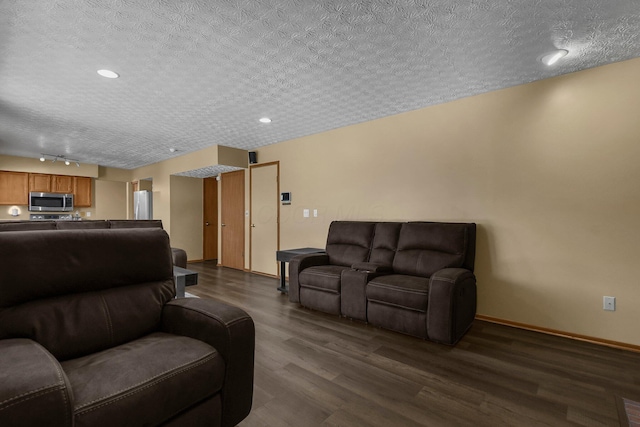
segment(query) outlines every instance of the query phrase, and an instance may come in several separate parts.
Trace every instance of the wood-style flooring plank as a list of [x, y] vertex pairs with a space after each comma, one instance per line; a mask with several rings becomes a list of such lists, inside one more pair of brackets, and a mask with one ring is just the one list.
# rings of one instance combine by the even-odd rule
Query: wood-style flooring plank
[[289, 302], [288, 297], [277, 292], [278, 279], [217, 267], [212, 262], [189, 263], [188, 268], [199, 272], [199, 285], [187, 288], [189, 293], [205, 298], [213, 298], [243, 308], [252, 316], [256, 325], [255, 383], [252, 413], [239, 425], [243, 427], [381, 426], [620, 426], [620, 397], [640, 401], [640, 354], [476, 320], [467, 335], [453, 348], [377, 328], [365, 323], [314, 311]]

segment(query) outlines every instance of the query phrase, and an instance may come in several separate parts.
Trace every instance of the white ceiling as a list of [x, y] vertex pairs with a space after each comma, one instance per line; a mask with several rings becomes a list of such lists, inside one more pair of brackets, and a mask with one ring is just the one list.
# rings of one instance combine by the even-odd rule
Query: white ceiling
[[[43, 153], [66, 156], [81, 162], [131, 169], [217, 144], [251, 150], [266, 145], [490, 91], [640, 56], [640, 3], [636, 0], [464, 0], [350, 0], [35, 0], [0, 0], [0, 154], [38, 158]], [[569, 49], [569, 55], [552, 67], [544, 66], [537, 58], [555, 48]], [[122, 77], [112, 80], [98, 76], [97, 69], [114, 69]], [[215, 175], [216, 167], [192, 176]], [[263, 115], [274, 121], [265, 125], [257, 121]]]

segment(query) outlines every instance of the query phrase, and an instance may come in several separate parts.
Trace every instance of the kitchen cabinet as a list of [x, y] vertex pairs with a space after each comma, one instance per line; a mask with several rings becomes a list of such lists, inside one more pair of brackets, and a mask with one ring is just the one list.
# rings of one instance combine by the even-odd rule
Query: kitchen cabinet
[[29, 192], [60, 193], [74, 194], [74, 207], [91, 207], [92, 203], [92, 178], [88, 177], [80, 177], [34, 173], [18, 172], [0, 171], [0, 205], [28, 205], [28, 198]]
[[52, 192], [51, 185], [51, 174], [43, 174], [29, 173], [28, 176], [29, 181], [28, 182], [28, 191], [41, 192]]
[[56, 193], [73, 193], [74, 185], [73, 176], [57, 175], [51, 175], [51, 192]]
[[74, 207], [90, 207], [92, 203], [92, 179], [88, 177], [74, 177], [73, 180]]
[[24, 172], [18, 172], [0, 171], [0, 205], [28, 205], [29, 174]]

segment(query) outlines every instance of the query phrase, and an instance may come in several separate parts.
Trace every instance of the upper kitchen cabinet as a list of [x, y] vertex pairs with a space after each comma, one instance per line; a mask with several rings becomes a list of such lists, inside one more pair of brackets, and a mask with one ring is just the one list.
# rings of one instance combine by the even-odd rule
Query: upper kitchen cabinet
[[52, 188], [51, 185], [52, 181], [52, 177], [50, 174], [46, 174], [28, 173], [28, 191], [41, 192], [52, 192]]
[[28, 205], [29, 174], [24, 172], [20, 172], [0, 171], [0, 205]]
[[60, 175], [51, 175], [51, 192], [56, 193], [73, 193], [74, 189], [74, 177], [70, 176]]
[[74, 203], [74, 207], [90, 207], [92, 204], [92, 179], [88, 177], [73, 177], [73, 185]]
[[29, 191], [59, 193], [73, 193], [74, 185], [73, 177], [72, 176], [31, 173], [29, 173]]

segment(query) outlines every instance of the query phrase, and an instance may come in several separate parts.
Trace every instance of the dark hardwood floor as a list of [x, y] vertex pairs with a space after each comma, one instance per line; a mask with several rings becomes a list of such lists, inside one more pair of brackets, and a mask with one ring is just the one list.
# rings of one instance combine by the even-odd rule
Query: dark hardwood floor
[[255, 383], [252, 413], [239, 426], [468, 426], [627, 426], [621, 398], [640, 401], [640, 354], [475, 320], [470, 332], [453, 348], [373, 327], [363, 323], [302, 308], [277, 291], [278, 280], [235, 270], [216, 267], [214, 263], [189, 263], [188, 268], [199, 272], [199, 285], [186, 289], [192, 294], [224, 301], [242, 308], [253, 317], [256, 327]]

